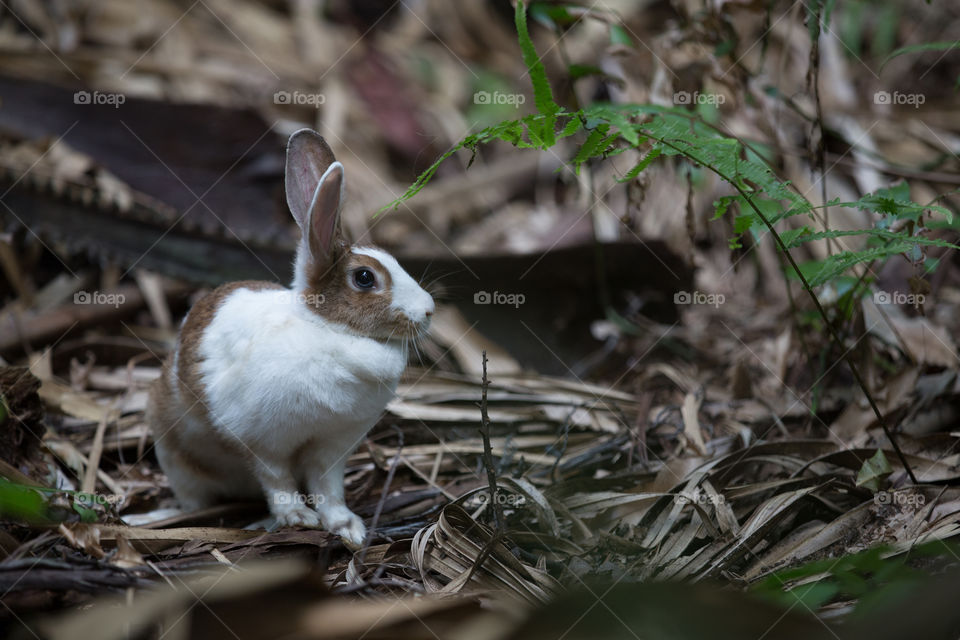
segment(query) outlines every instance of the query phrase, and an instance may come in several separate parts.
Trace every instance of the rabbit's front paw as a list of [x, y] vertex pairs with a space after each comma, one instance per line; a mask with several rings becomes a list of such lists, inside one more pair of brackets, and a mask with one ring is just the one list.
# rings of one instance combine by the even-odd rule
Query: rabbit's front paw
[[316, 512], [305, 506], [293, 506], [281, 512], [275, 514], [277, 521], [279, 527], [289, 526], [294, 527], [298, 526], [302, 527], [315, 528], [320, 527], [320, 520]]
[[355, 515], [353, 515], [349, 523], [334, 530], [333, 532], [341, 537], [347, 546], [356, 549], [361, 548], [366, 538], [366, 528], [361, 518]]
[[361, 548], [366, 537], [366, 528], [362, 519], [344, 506], [328, 510], [320, 515], [325, 528], [332, 533], [341, 537], [347, 546], [356, 549]]

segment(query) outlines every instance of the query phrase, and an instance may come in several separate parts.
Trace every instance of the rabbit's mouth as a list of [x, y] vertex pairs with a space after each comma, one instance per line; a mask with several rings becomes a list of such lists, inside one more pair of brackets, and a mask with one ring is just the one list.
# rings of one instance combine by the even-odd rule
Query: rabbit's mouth
[[380, 314], [376, 331], [366, 334], [377, 339], [389, 341], [416, 341], [426, 336], [430, 327], [430, 316], [422, 317], [418, 320], [413, 319], [403, 311], [398, 309], [393, 309], [384, 314]]
[[418, 321], [413, 320], [404, 314], [398, 314], [394, 321], [394, 325], [390, 332], [394, 338], [407, 340], [412, 339], [419, 339], [425, 337], [429, 331], [430, 325], [430, 317], [428, 316]]

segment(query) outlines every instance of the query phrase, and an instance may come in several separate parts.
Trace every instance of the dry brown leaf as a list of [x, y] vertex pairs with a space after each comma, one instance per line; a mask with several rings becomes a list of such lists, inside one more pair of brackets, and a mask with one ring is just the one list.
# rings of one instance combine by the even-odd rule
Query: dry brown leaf
[[68, 524], [60, 524], [57, 529], [70, 545], [79, 550], [83, 551], [93, 557], [101, 560], [105, 555], [100, 543], [100, 529], [95, 525], [80, 523], [70, 523]]
[[685, 395], [681, 409], [684, 425], [684, 431], [687, 441], [698, 455], [703, 456], [707, 455], [707, 451], [701, 430], [698, 415], [701, 402], [701, 398], [696, 393], [690, 392]]
[[117, 534], [115, 539], [116, 547], [116, 551], [110, 558], [110, 563], [121, 568], [132, 568], [144, 565], [145, 561], [141, 554], [135, 550], [128, 540], [121, 534]]

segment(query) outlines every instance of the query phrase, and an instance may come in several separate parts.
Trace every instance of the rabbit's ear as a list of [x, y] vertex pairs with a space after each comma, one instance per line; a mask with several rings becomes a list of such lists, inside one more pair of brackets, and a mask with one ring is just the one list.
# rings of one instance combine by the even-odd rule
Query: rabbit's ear
[[285, 183], [286, 196], [289, 208], [300, 228], [306, 245], [315, 264], [322, 265], [329, 262], [341, 241], [339, 216], [342, 197], [343, 167], [335, 158], [322, 136], [310, 129], [301, 129], [291, 135], [287, 148]]

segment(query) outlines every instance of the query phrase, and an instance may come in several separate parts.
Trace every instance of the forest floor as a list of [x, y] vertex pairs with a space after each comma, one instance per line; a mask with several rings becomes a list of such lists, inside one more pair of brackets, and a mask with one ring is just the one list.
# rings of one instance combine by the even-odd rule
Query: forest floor
[[[532, 112], [534, 102], [508, 2], [328, 3], [235, 0], [99, 2], [72, 5], [11, 3], [0, 29], [0, 447], [0, 620], [9, 637], [591, 638], [596, 637], [902, 637], [910, 620], [948, 638], [959, 622], [947, 596], [956, 592], [960, 525], [960, 357], [960, 271], [953, 248], [913, 246], [901, 255], [858, 265], [810, 293], [784, 274], [785, 263], [768, 236], [743, 232], [732, 217], [714, 219], [715, 201], [732, 193], [723, 181], [676, 157], [627, 180], [628, 152], [572, 169], [573, 140], [539, 152], [500, 144], [452, 156], [422, 193], [382, 213], [438, 156], [476, 129]], [[439, 310], [383, 417], [346, 464], [346, 499], [371, 532], [359, 551], [323, 530], [275, 528], [263, 503], [226, 504], [190, 514], [180, 510], [154, 454], [143, 411], [188, 306], [219, 282], [250, 277], [286, 282], [295, 233], [282, 202], [282, 140], [304, 125], [322, 132], [346, 168], [346, 233], [385, 246], [436, 294]], [[829, 25], [812, 41], [805, 3], [611, 2], [582, 7], [534, 2], [528, 23], [559, 102], [575, 106], [603, 100], [687, 107], [724, 132], [759, 148], [776, 173], [817, 206], [898, 187], [912, 200], [960, 210], [960, 125], [956, 89], [960, 54], [942, 46], [889, 57], [898, 47], [960, 38], [960, 9], [922, 3], [838, 2]], [[810, 216], [817, 228], [847, 230], [878, 226], [883, 212], [830, 205]], [[805, 244], [793, 254], [811, 264], [870, 246], [842, 236]], [[924, 234], [955, 244], [958, 225], [926, 212], [912, 222]]]

